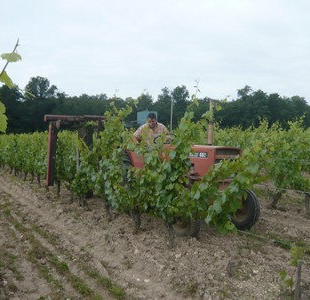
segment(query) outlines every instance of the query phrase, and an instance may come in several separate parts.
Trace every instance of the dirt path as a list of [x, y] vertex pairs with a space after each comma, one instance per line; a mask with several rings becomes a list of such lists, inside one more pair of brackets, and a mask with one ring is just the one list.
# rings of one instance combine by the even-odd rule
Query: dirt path
[[[109, 222], [101, 200], [95, 197], [89, 200], [89, 211], [79, 206], [77, 202], [71, 203], [67, 192], [63, 191], [60, 198], [56, 198], [54, 189], [48, 192], [1, 171], [0, 180], [0, 299], [37, 299], [41, 297], [56, 299], [70, 298], [74, 299], [127, 298], [150, 299], [250, 299], [278, 299], [283, 293], [282, 283], [278, 272], [283, 269], [293, 275], [294, 269], [290, 264], [291, 257], [288, 248], [295, 240], [304, 245], [310, 246], [310, 220], [306, 219], [300, 211], [302, 207], [297, 196], [291, 211], [269, 210], [265, 208], [266, 200], [261, 196], [261, 217], [250, 234], [240, 234], [221, 236], [209, 227], [203, 226], [199, 240], [192, 238], [176, 238], [176, 246], [172, 250], [168, 248], [168, 242], [165, 228], [161, 221], [147, 216], [142, 217], [142, 233], [132, 234], [132, 222], [129, 217], [115, 214], [113, 219]], [[306, 254], [302, 272], [302, 289], [304, 299], [310, 298], [310, 288], [309, 255]]]

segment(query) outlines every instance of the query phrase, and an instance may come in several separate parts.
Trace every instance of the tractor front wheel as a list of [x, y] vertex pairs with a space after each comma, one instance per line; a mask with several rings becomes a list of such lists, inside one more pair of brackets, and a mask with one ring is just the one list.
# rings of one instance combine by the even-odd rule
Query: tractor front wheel
[[173, 230], [176, 236], [185, 236], [198, 237], [200, 230], [201, 224], [201, 220], [195, 219], [193, 220], [178, 220], [174, 222], [172, 226], [173, 228]]
[[252, 190], [248, 189], [246, 189], [246, 197], [242, 199], [242, 204], [241, 206], [235, 213], [231, 214], [231, 222], [235, 225], [237, 229], [242, 230], [250, 229], [257, 221], [260, 215], [260, 206], [258, 198], [256, 196]]

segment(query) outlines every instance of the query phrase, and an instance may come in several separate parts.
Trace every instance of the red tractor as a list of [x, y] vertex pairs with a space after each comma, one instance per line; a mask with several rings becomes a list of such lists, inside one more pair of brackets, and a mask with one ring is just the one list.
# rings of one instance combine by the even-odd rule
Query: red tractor
[[[208, 172], [209, 168], [224, 159], [234, 159], [241, 155], [241, 149], [232, 147], [199, 145], [193, 145], [192, 148], [193, 152], [189, 158], [192, 164], [190, 175], [191, 180], [199, 180]], [[250, 229], [258, 220], [260, 213], [260, 205], [258, 199], [252, 190], [246, 189], [246, 196], [244, 199], [239, 199], [242, 201], [241, 208], [237, 210], [237, 212], [231, 215], [231, 221], [236, 227], [236, 228], [241, 230]], [[178, 222], [178, 226], [174, 226], [174, 230], [177, 235], [186, 235], [197, 236], [200, 229], [200, 219], [193, 222]], [[144, 163], [143, 158], [139, 157], [135, 151], [127, 151], [127, 160], [134, 168], [144, 168]], [[223, 189], [229, 185], [232, 179], [228, 179], [220, 182], [220, 189]], [[173, 150], [173, 146], [167, 144], [163, 147]]]
[[[239, 148], [219, 146], [194, 145], [192, 148], [193, 152], [190, 156], [192, 167], [190, 176], [191, 180], [199, 180], [207, 173], [211, 166], [215, 165], [224, 159], [233, 159], [241, 155], [241, 151]], [[105, 117], [101, 116], [75, 116], [53, 115], [45, 115], [44, 120], [49, 123], [49, 142], [48, 151], [47, 182], [47, 186], [53, 185], [54, 181], [57, 133], [61, 125], [69, 125], [79, 126], [88, 121], [98, 121], [98, 130], [102, 130]], [[251, 228], [258, 220], [260, 213], [260, 208], [259, 201], [253, 191], [247, 189], [245, 199], [240, 199], [241, 203], [241, 208], [235, 213], [231, 215], [231, 221], [237, 228], [242, 230]], [[200, 220], [192, 222], [180, 222], [180, 226], [175, 226], [175, 233], [179, 227], [179, 231], [181, 235], [188, 234], [195, 237], [199, 232], [200, 228]], [[142, 158], [132, 151], [126, 151], [126, 162], [137, 168], [144, 168], [144, 162]], [[208, 135], [208, 144], [213, 144], [213, 129], [210, 125]], [[228, 179], [220, 183], [220, 188], [223, 189], [228, 186], [231, 180]], [[163, 147], [173, 150], [173, 145], [167, 144]], [[90, 140], [93, 134], [89, 133]]]

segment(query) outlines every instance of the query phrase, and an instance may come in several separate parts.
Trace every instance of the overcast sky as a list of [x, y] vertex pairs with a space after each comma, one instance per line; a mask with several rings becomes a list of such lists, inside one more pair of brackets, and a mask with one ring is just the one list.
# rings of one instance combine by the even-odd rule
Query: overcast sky
[[[185, 85], [192, 94], [194, 90], [195, 80], [199, 80], [200, 98], [205, 96], [222, 99], [229, 95], [231, 100], [236, 98], [236, 90], [248, 85], [254, 89], [289, 97], [296, 95], [304, 97], [310, 104], [310, 0], [126, 0], [51, 0], [0, 0], [0, 53], [9, 52], [13, 49], [16, 39], [20, 39], [18, 50], [22, 57], [22, 62], [10, 64], [7, 71], [13, 80], [20, 88], [24, 88], [31, 77], [39, 76], [46, 77], [62, 91], [71, 96], [85, 93], [91, 95], [105, 93], [109, 96], [136, 97], [146, 91], [156, 99], [162, 88], [167, 87], [172, 89], [179, 85]], [[0, 60], [0, 67], [5, 63]]]

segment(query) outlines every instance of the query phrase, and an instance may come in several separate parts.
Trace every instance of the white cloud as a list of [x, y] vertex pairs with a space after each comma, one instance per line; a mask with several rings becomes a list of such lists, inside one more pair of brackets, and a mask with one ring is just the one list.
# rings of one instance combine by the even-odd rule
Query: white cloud
[[199, 79], [202, 96], [222, 98], [229, 94], [234, 97], [237, 90], [248, 84], [254, 89], [261, 89], [268, 93], [275, 92], [288, 96], [297, 94], [310, 100], [308, 88], [310, 60], [308, 56], [310, 46], [308, 37], [310, 33], [308, 14], [310, 2], [302, 0], [297, 1], [279, 0], [268, 1], [240, 0], [165, 0], [149, 1], [136, 0], [128, 1], [122, 0], [106, 1], [48, 0], [14, 1], [3, 0], [0, 16], [1, 52], [9, 52], [18, 36], [21, 44], [19, 50], [24, 62], [9, 66], [9, 72], [17, 84], [23, 88], [32, 76], [45, 76], [61, 90], [71, 95], [106, 93], [111, 96], [117, 88], [121, 97], [137, 96], [146, 88], [155, 98], [166, 85], [171, 88], [183, 84], [192, 89], [195, 79]]

